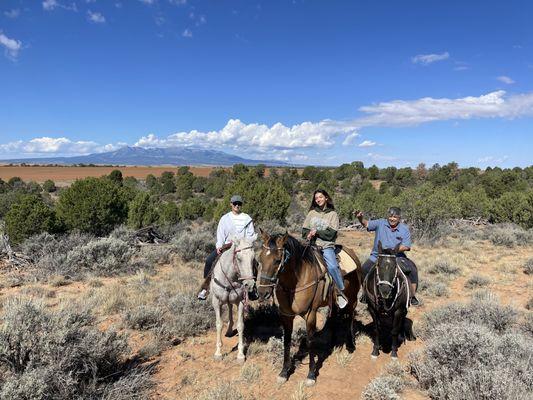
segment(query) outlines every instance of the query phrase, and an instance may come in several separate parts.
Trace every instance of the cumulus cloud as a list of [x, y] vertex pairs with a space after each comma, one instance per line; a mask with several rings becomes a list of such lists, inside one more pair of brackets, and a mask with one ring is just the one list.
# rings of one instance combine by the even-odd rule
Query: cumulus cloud
[[396, 160], [399, 158], [392, 156], [385, 155], [374, 153], [369, 153], [368, 152], [367, 157], [375, 161], [391, 161]]
[[360, 136], [357, 132], [353, 132], [346, 136], [342, 144], [344, 146], [348, 146], [354, 144], [356, 138]]
[[92, 141], [73, 141], [64, 137], [55, 138], [47, 137], [40, 137], [25, 141], [20, 140], [4, 144], [0, 144], [0, 153], [5, 154], [14, 154], [27, 156], [30, 155], [49, 155], [53, 154], [70, 155], [86, 154], [110, 151], [115, 150], [125, 144], [110, 144], [102, 145]]
[[376, 145], [376, 142], [369, 140], [365, 140], [359, 144], [358, 143], [358, 147], [372, 147]]
[[506, 84], [513, 84], [516, 82], [513, 79], [507, 76], [498, 76], [496, 79], [501, 82], [505, 83]]
[[192, 32], [189, 28], [185, 29], [182, 33], [182, 37], [188, 38], [192, 38], [193, 36]]
[[270, 126], [254, 123], [246, 124], [238, 119], [230, 119], [223, 129], [205, 132], [195, 130], [175, 133], [161, 140], [152, 134], [143, 137], [134, 145], [144, 147], [201, 146], [205, 147], [224, 146], [235, 146], [253, 148], [292, 149], [316, 147], [329, 147], [335, 144], [334, 138], [342, 134], [350, 134], [354, 132], [354, 127], [336, 121], [324, 120], [316, 123], [306, 122], [288, 127], [280, 123]]
[[424, 66], [429, 65], [435, 62], [445, 60], [449, 58], [449, 53], [447, 52], [443, 52], [445, 53], [437, 54], [420, 54], [415, 56], [411, 58], [412, 63], [424, 65]]
[[99, 24], [101, 23], [105, 23], [106, 21], [105, 17], [100, 13], [98, 12], [91, 12], [89, 9], [87, 13], [87, 18], [90, 22]]
[[8, 37], [0, 30], [0, 45], [4, 47], [4, 51], [6, 56], [14, 61], [18, 56], [19, 52], [22, 47], [22, 42]]

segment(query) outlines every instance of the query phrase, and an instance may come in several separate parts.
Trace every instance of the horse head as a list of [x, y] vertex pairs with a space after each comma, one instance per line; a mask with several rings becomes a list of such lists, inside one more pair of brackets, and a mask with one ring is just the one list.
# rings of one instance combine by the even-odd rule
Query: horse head
[[271, 235], [261, 229], [260, 230], [261, 237], [263, 242], [260, 257], [260, 262], [261, 266], [259, 275], [258, 276], [258, 292], [261, 300], [267, 300], [272, 296], [274, 287], [277, 285], [278, 275], [286, 260], [285, 244], [289, 237], [288, 233], [281, 235]]
[[394, 249], [383, 249], [381, 241], [378, 241], [378, 259], [376, 265], [376, 272], [378, 280], [377, 284], [380, 296], [384, 299], [389, 299], [394, 287], [394, 282], [397, 276], [397, 272], [396, 255], [399, 249], [399, 243]]
[[244, 238], [242, 239], [233, 239], [233, 259], [239, 275], [239, 279], [248, 292], [252, 292], [254, 290], [255, 282], [253, 268], [255, 257], [253, 242]]

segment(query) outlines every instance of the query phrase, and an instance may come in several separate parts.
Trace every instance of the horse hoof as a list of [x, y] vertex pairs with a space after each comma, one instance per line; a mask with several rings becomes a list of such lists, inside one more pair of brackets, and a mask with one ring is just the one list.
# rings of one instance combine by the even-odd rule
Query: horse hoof
[[399, 359], [398, 358], [398, 355], [396, 354], [391, 354], [391, 358], [395, 360]]
[[222, 357], [224, 356], [220, 355], [215, 354], [214, 356], [214, 360], [216, 361], [220, 361], [224, 358]]
[[286, 377], [278, 376], [277, 379], [277, 383], [280, 384], [280, 385], [285, 383], [286, 381], [287, 383], [287, 379]]
[[377, 355], [371, 354], [371, 359], [373, 360], [375, 360], [379, 357]]
[[235, 329], [231, 330], [233, 331], [228, 331], [225, 333], [225, 337], [234, 337], [237, 333], [238, 331]]
[[317, 380], [312, 379], [308, 379], [310, 378], [306, 379], [305, 384], [306, 387], [310, 387], [315, 385], [316, 381]]
[[244, 364], [245, 360], [245, 356], [240, 357], [239, 355], [237, 358], [237, 363], [242, 364]]

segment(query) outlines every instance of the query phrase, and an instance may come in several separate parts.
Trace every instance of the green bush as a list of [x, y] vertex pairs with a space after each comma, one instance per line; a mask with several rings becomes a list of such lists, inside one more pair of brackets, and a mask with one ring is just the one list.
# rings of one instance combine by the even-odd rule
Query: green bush
[[44, 231], [53, 233], [58, 230], [58, 225], [55, 213], [53, 209], [45, 203], [41, 197], [36, 195], [22, 195], [11, 207], [5, 218], [6, 230], [10, 238], [13, 243], [20, 243], [25, 239], [33, 235]]
[[46, 180], [43, 184], [42, 187], [45, 192], [51, 193], [56, 191], [57, 189], [56, 185], [55, 185], [54, 181], [49, 179], [50, 180]]
[[96, 178], [86, 178], [75, 182], [68, 188], [61, 192], [57, 208], [58, 217], [64, 222], [68, 229], [75, 229], [101, 236], [107, 234], [112, 231], [115, 226], [125, 222], [128, 214], [127, 200], [119, 187], [108, 179]]
[[139, 192], [136, 196], [129, 204], [128, 215], [128, 226], [134, 229], [139, 229], [143, 227], [151, 225], [158, 221], [159, 217], [156, 204], [152, 196], [147, 192]]

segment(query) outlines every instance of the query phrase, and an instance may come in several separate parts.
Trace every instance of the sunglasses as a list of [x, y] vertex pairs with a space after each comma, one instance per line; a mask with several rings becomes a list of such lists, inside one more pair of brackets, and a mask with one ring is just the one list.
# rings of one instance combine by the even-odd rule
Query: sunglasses
[[232, 204], [235, 206], [242, 206], [242, 203], [240, 202], [233, 202]]

